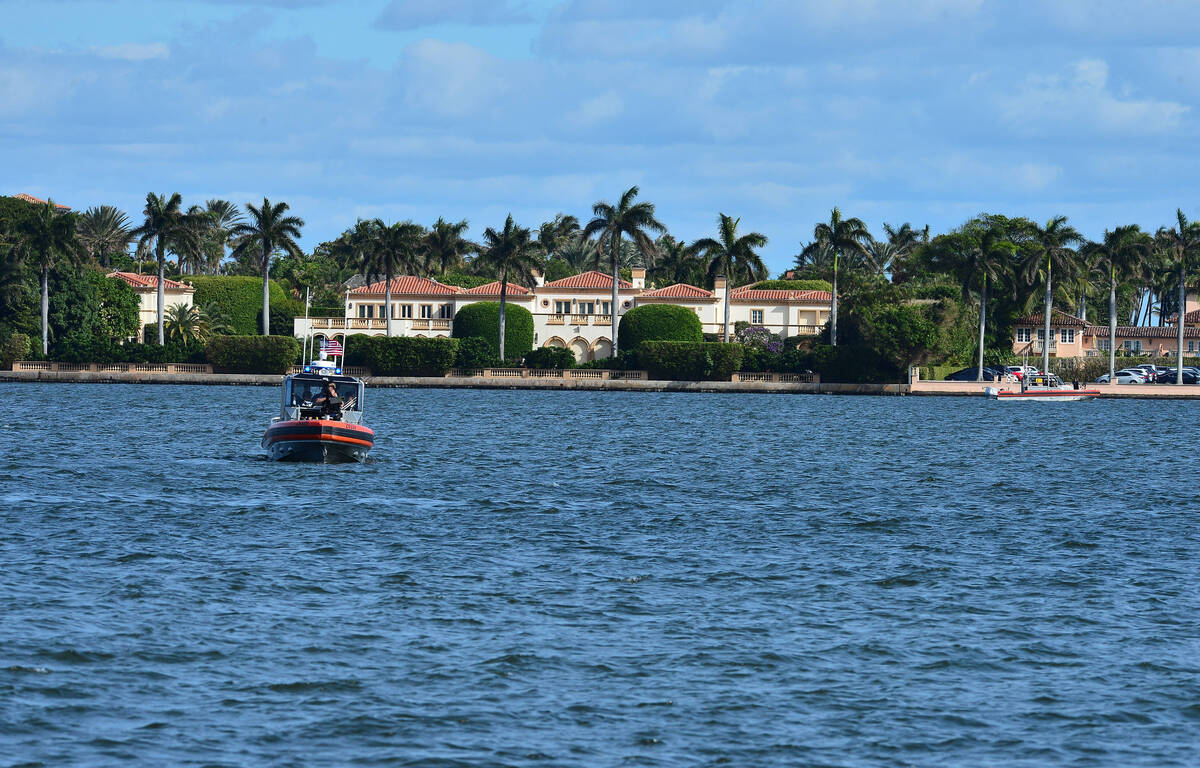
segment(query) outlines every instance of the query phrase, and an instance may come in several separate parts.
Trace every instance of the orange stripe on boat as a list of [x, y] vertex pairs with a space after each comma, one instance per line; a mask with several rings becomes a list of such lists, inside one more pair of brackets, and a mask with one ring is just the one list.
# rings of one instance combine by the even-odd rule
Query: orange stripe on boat
[[328, 441], [349, 443], [373, 447], [373, 441], [337, 435], [327, 434], [284, 434], [282, 435], [268, 435], [268, 442], [272, 443], [279, 442], [299, 442], [303, 441], [312, 442], [317, 442]]

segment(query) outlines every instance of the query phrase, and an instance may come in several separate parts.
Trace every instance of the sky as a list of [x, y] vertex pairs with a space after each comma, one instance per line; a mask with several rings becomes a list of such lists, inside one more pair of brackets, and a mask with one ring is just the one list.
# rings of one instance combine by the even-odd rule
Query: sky
[[1152, 230], [1172, 222], [1176, 208], [1200, 218], [1198, 130], [1200, 87], [1200, 2], [1158, 0], [467, 0], [0, 0], [0, 195], [24, 192], [73, 206], [116, 205], [138, 220], [148, 192], [182, 193], [186, 205], [218, 197], [238, 202], [285, 201], [306, 223], [302, 245], [310, 249], [364, 218], [469, 221], [471, 237], [503, 224], [507, 214], [531, 229], [562, 211], [586, 222], [596, 201], [615, 201], [633, 184], [677, 239], [714, 236], [719, 212], [740, 218], [740, 231], [767, 235], [761, 254], [774, 275], [786, 268], [833, 206], [862, 219], [878, 237], [885, 222], [946, 231], [983, 211], [1042, 219], [1063, 214], [1090, 239], [1127, 222]]

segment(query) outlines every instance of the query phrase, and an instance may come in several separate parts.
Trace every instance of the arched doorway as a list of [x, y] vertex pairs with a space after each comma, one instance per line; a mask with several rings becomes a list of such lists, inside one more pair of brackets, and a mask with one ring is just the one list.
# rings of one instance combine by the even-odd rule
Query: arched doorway
[[592, 345], [592, 359], [606, 359], [612, 357], [612, 343], [608, 338], [601, 337]]
[[577, 337], [571, 341], [567, 348], [570, 349], [575, 356], [576, 362], [580, 363], [587, 362], [589, 358], [589, 345], [583, 338]]

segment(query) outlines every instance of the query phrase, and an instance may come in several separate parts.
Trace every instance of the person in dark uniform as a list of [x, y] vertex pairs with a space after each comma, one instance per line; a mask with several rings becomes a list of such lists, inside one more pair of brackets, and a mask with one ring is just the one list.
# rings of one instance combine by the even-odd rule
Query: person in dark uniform
[[320, 415], [334, 419], [340, 419], [342, 414], [342, 401], [337, 392], [333, 382], [326, 382], [324, 388], [315, 400], [315, 404], [320, 408]]

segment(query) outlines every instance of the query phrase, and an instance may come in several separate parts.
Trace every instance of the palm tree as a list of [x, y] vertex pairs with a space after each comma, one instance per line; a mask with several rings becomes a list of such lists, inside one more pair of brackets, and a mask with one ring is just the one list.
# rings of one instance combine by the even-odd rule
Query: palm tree
[[1032, 253], [1025, 266], [1025, 274], [1029, 285], [1034, 285], [1039, 277], [1044, 276], [1045, 283], [1043, 347], [1042, 372], [1048, 372], [1049, 352], [1052, 339], [1050, 331], [1052, 308], [1053, 273], [1057, 270], [1065, 279], [1069, 279], [1076, 266], [1076, 252], [1069, 247], [1070, 243], [1079, 242], [1083, 239], [1076, 229], [1066, 224], [1067, 216], [1051, 217], [1043, 227], [1033, 223], [1029, 229], [1033, 243], [1039, 246]]
[[182, 199], [179, 193], [174, 193], [169, 197], [149, 192], [143, 214], [145, 219], [142, 225], [132, 232], [131, 236], [137, 238], [139, 251], [148, 250], [152, 242], [158, 268], [157, 306], [158, 344], [165, 344], [164, 322], [165, 314], [165, 259], [168, 249], [177, 254], [190, 248], [198, 237], [198, 229], [194, 220], [181, 210]]
[[612, 356], [616, 356], [618, 352], [617, 332], [619, 317], [618, 291], [619, 277], [619, 258], [622, 236], [627, 234], [649, 260], [655, 256], [654, 244], [647, 232], [665, 233], [667, 228], [654, 217], [654, 204], [647, 202], [633, 203], [640, 190], [636, 185], [624, 192], [616, 207], [602, 200], [593, 205], [593, 218], [582, 231], [581, 238], [586, 240], [598, 235], [598, 249], [608, 244], [611, 255], [612, 288], [611, 307], [611, 326]]
[[848, 257], [852, 259], [866, 259], [866, 246], [872, 239], [866, 226], [861, 219], [855, 218], [844, 219], [839, 208], [835, 206], [832, 210], [829, 223], [818, 223], [814, 229], [814, 242], [805, 249], [806, 253], [811, 249], [827, 246], [833, 250], [833, 271], [830, 321], [831, 325], [830, 339], [833, 346], [837, 345], [837, 328], [838, 300], [837, 281], [839, 260]]
[[1117, 316], [1116, 289], [1118, 278], [1124, 279], [1135, 274], [1139, 265], [1149, 253], [1151, 246], [1150, 236], [1140, 230], [1137, 224], [1119, 227], [1114, 230], [1106, 230], [1101, 243], [1088, 242], [1081, 247], [1081, 252], [1096, 259], [1107, 268], [1109, 283], [1109, 379], [1111, 383], [1115, 378], [1115, 363]]
[[866, 248], [865, 260], [872, 272], [881, 277], [886, 278], [894, 262], [903, 255], [902, 248], [890, 241], [880, 241], [872, 239]]
[[40, 270], [41, 305], [42, 355], [48, 355], [48, 280], [50, 270], [63, 259], [69, 263], [78, 263], [82, 247], [77, 235], [75, 215], [58, 211], [53, 202], [48, 200], [45, 205], [38, 206], [36, 211], [24, 219], [17, 227], [17, 246]]
[[420, 271], [422, 264], [421, 249], [422, 227], [410, 221], [398, 222], [388, 226], [379, 218], [367, 223], [370, 241], [362, 247], [360, 266], [370, 283], [373, 276], [382, 275], [385, 280], [385, 303], [384, 307], [386, 335], [392, 336], [392, 318], [391, 281], [398, 274], [412, 274]]
[[509, 213], [502, 231], [498, 232], [490, 227], [485, 230], [483, 247], [477, 260], [481, 269], [492, 270], [500, 279], [499, 352], [501, 359], [505, 359], [505, 338], [507, 290], [510, 275], [521, 284], [528, 284], [532, 278], [532, 270], [537, 267], [540, 246], [531, 240], [530, 229], [514, 225], [513, 216]]
[[86, 248], [90, 257], [98, 261], [102, 267], [108, 269], [111, 253], [125, 253], [132, 239], [128, 218], [126, 214], [113, 206], [102, 205], [98, 207], [91, 207], [78, 217], [78, 228], [79, 240]]
[[300, 237], [300, 230], [305, 224], [300, 217], [284, 215], [290, 206], [282, 202], [272, 205], [265, 196], [261, 207], [256, 207], [251, 203], [247, 203], [250, 221], [237, 224], [231, 230], [231, 236], [236, 238], [237, 244], [234, 249], [234, 255], [251, 253], [257, 248], [260, 252], [263, 286], [262, 335], [269, 335], [269, 270], [271, 260], [277, 250], [281, 249], [294, 256], [300, 256], [301, 250], [294, 239]]
[[537, 241], [549, 258], [554, 258], [562, 247], [578, 237], [580, 230], [580, 223], [576, 217], [568, 214], [558, 213], [552, 221], [544, 222], [539, 228], [537, 235]]
[[968, 285], [973, 276], [981, 276], [980, 307], [978, 339], [977, 381], [983, 381], [983, 367], [989, 282], [993, 284], [1005, 277], [1018, 247], [1005, 239], [1003, 233], [994, 227], [985, 230], [977, 245], [963, 254], [962, 268], [967, 279], [964, 284]]
[[1173, 258], [1178, 271], [1178, 299], [1176, 384], [1183, 385], [1183, 344], [1185, 323], [1184, 318], [1186, 307], [1186, 270], [1185, 263], [1188, 255], [1195, 252], [1200, 245], [1200, 222], [1189, 221], [1181, 209], [1177, 209], [1177, 217], [1176, 226], [1171, 228], [1163, 227], [1156, 232], [1155, 239], [1162, 250]]
[[431, 274], [443, 274], [463, 267], [465, 255], [478, 251], [478, 246], [463, 237], [469, 226], [467, 220], [462, 220], [456, 223], [450, 223], [440, 217], [424, 236], [422, 244], [425, 256], [425, 263]]
[[210, 334], [207, 319], [203, 317], [201, 311], [197, 306], [177, 303], [168, 307], [165, 325], [167, 339], [178, 340], [185, 343], [193, 341], [203, 342], [207, 340]]
[[600, 253], [596, 242], [579, 237], [575, 238], [560, 246], [556, 256], [563, 261], [576, 273], [599, 267]]
[[702, 282], [707, 265], [694, 244], [689, 245], [683, 241], [678, 241], [669, 235], [663, 235], [656, 241], [656, 248], [661, 257], [652, 273], [653, 278], [660, 287], [670, 284], [681, 283], [698, 285]]
[[745, 277], [749, 283], [766, 278], [766, 269], [760, 257], [753, 251], [766, 245], [767, 237], [756, 231], [739, 236], [736, 231], [741, 218], [735, 219], [720, 212], [718, 222], [718, 239], [704, 238], [695, 242], [693, 246], [696, 250], [704, 253], [709, 260], [709, 275], [714, 277], [723, 274], [727, 276], [726, 286], [723, 341], [729, 342], [730, 314], [730, 297], [733, 284], [740, 277]]
[[243, 214], [235, 203], [222, 199], [208, 199], [205, 208], [213, 223], [210, 233], [211, 248], [206, 249], [206, 267], [211, 274], [216, 274], [226, 254], [226, 249], [230, 243], [232, 229], [243, 221]]

